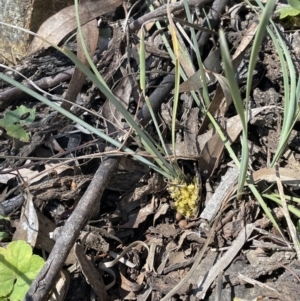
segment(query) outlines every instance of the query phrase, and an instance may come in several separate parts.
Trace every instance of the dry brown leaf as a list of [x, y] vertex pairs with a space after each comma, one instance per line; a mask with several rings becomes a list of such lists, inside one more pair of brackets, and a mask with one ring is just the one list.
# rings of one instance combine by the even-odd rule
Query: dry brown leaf
[[139, 292], [143, 287], [144, 286], [137, 283], [131, 281], [126, 278], [124, 274], [124, 269], [120, 268], [121, 284], [121, 288], [125, 290], [125, 291], [132, 292]]
[[[177, 30], [176, 29], [178, 39], [181, 47], [182, 47], [179, 52], [179, 59], [180, 65], [186, 74], [187, 76], [191, 76], [195, 73], [195, 69], [193, 63], [192, 65], [192, 60], [187, 49], [183, 40]], [[183, 54], [184, 52], [185, 54], [185, 55]]]
[[[71, 102], [74, 103], [78, 94], [79, 94], [87, 76], [76, 66], [66, 94], [65, 99], [69, 101], [69, 102], [63, 101], [61, 107], [69, 111], [72, 105]], [[96, 51], [99, 32], [97, 26], [97, 20], [92, 20], [82, 26], [82, 30], [84, 41], [90, 56], [92, 57]], [[83, 50], [82, 44], [81, 44], [79, 35], [77, 32], [77, 55], [78, 59], [86, 65], [89, 66], [88, 62]]]
[[48, 300], [51, 301], [61, 301], [65, 300], [67, 293], [69, 289], [70, 283], [70, 278], [67, 272], [63, 270], [60, 271], [60, 276], [58, 280], [55, 285], [55, 289], [54, 287], [53, 292], [51, 295]]
[[168, 266], [174, 265], [176, 264], [180, 264], [184, 263], [186, 259], [186, 255], [185, 252], [172, 250], [169, 255]]
[[[50, 42], [56, 45], [61, 42], [63, 38], [76, 29], [77, 26], [75, 12], [75, 6], [73, 5], [62, 10], [45, 21], [41, 26], [37, 33], [37, 34], [45, 39]], [[79, 14], [82, 25], [100, 16], [114, 11], [118, 6], [122, 4], [123, 0], [112, 0], [108, 1], [102, 0], [98, 0], [79, 4]], [[39, 38], [35, 36], [28, 50], [27, 55], [30, 55], [41, 49], [50, 47], [50, 45]]]
[[147, 273], [151, 272], [155, 272], [154, 267], [155, 259], [157, 256], [157, 251], [156, 253], [157, 247], [158, 246], [162, 246], [161, 241], [158, 241], [154, 239], [155, 240], [148, 241], [148, 245], [150, 245], [148, 254], [145, 265], [145, 269]]
[[38, 210], [36, 210], [36, 212], [39, 224], [39, 230], [37, 239], [35, 247], [41, 249], [45, 250], [46, 252], [50, 253], [54, 245], [55, 241], [50, 238], [50, 233], [54, 231], [55, 231], [56, 227], [54, 223], [44, 215]]
[[[220, 54], [220, 49], [217, 49], [211, 53], [205, 60], [203, 64], [208, 71], [211, 71], [206, 73], [207, 78], [206, 79], [206, 84], [208, 84], [212, 82], [215, 78], [213, 74], [215, 73], [219, 73], [221, 71], [221, 67], [220, 62], [221, 61]], [[197, 90], [203, 87], [203, 84], [201, 80], [200, 81], [201, 74], [200, 70], [196, 71], [196, 72], [180, 85], [179, 90], [179, 92], [189, 92], [193, 90]]]
[[[201, 152], [201, 155], [199, 161], [199, 165], [202, 170], [207, 172], [207, 177], [211, 174], [216, 166], [223, 152], [224, 144], [220, 137], [218, 133], [215, 133], [210, 140], [208, 140]], [[226, 134], [230, 143], [234, 142], [237, 138], [242, 130], [242, 126], [239, 115], [236, 115], [228, 120], [225, 127], [226, 129]], [[252, 119], [254, 117], [262, 111], [270, 108], [273, 106], [266, 106], [264, 107], [257, 108], [250, 110], [249, 115]]]
[[223, 98], [224, 103], [225, 111], [224, 109], [224, 114], [221, 115], [224, 116], [225, 112], [226, 112], [228, 107], [231, 105], [232, 101], [231, 93], [229, 87], [228, 83], [227, 78], [222, 75], [218, 74], [214, 74], [214, 75], [218, 82], [222, 90], [223, 94], [225, 98], [224, 100]]
[[[256, 285], [264, 289], [264, 291], [265, 291], [269, 290], [277, 293], [278, 294], [279, 294], [277, 290], [274, 288], [266, 284], [246, 276], [246, 275], [239, 274], [239, 278], [244, 281], [254, 286], [255, 285]], [[256, 299], [255, 300], [259, 300], [259, 297]], [[253, 300], [255, 299], [251, 299]]]
[[[113, 104], [108, 98], [102, 108], [102, 114], [105, 119], [108, 130], [107, 129], [108, 133], [119, 133], [120, 136], [124, 136], [126, 132], [124, 129], [125, 125], [123, 116], [120, 112]], [[132, 84], [131, 80], [129, 76], [124, 76], [121, 80], [116, 88], [113, 92], [115, 96], [119, 99], [120, 103], [127, 109], [129, 104], [132, 90]]]
[[[186, 150], [186, 145], [184, 141], [180, 142], [176, 142], [175, 145], [175, 150], [176, 158], [179, 159], [189, 159], [188, 152], [187, 148]], [[173, 154], [174, 156], [173, 149], [173, 145], [171, 143], [165, 144], [168, 151], [168, 154]]]
[[[298, 185], [300, 184], [300, 173], [299, 171], [288, 168], [279, 168], [280, 179], [283, 184]], [[263, 180], [268, 182], [271, 183], [275, 183], [276, 181], [276, 172], [275, 168], [263, 168], [261, 169], [253, 172], [252, 176], [255, 183]]]
[[159, 254], [159, 257], [161, 257], [161, 261], [156, 271], [159, 275], [163, 274], [163, 272], [168, 262], [169, 258], [170, 252], [176, 249], [177, 249], [177, 245], [175, 241], [174, 240], [170, 240], [172, 241], [168, 242], [163, 253], [164, 254]]
[[83, 274], [85, 275], [86, 281], [90, 284], [93, 289], [99, 300], [107, 301], [111, 300], [110, 299], [106, 291], [106, 289], [101, 276], [93, 264], [89, 261], [84, 253], [82, 248], [79, 244], [75, 244], [74, 249]]
[[140, 224], [144, 222], [148, 216], [153, 214], [155, 209], [153, 205], [153, 203], [149, 203], [151, 204], [148, 204], [144, 207], [140, 209], [136, 218], [134, 224], [132, 228], [137, 228], [141, 225]]
[[155, 223], [157, 219], [161, 216], [165, 215], [167, 212], [170, 206], [168, 203], [163, 203], [156, 212], [153, 219], [153, 226], [155, 226]]
[[[232, 58], [232, 62], [233, 68], [236, 71], [242, 60], [244, 56], [246, 50], [248, 46], [252, 40], [255, 34], [257, 27], [257, 23], [253, 22], [247, 32], [245, 32], [244, 37], [235, 52]], [[212, 116], [218, 115], [218, 117], [224, 116], [226, 111], [227, 111], [228, 105], [224, 98], [224, 94], [221, 86], [218, 85], [215, 96], [212, 101], [208, 110]], [[205, 132], [210, 121], [206, 114], [204, 120], [199, 131], [200, 135]]]
[[24, 207], [22, 209], [20, 220], [17, 227], [16, 231], [14, 233], [13, 237], [13, 241], [19, 240], [23, 240], [27, 242], [33, 247], [35, 247], [38, 235], [39, 229], [39, 224], [38, 219], [33, 203], [33, 195], [28, 192], [27, 191], [26, 199], [26, 203]]

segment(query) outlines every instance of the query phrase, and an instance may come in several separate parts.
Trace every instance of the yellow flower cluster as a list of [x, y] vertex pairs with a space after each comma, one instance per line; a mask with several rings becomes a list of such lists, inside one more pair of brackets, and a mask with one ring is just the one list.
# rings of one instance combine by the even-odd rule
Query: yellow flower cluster
[[192, 182], [193, 183], [188, 184], [184, 182], [180, 183], [176, 180], [170, 184], [168, 188], [171, 198], [173, 198], [175, 202], [175, 205], [177, 212], [188, 218], [194, 217], [197, 211], [199, 198], [199, 187], [198, 182], [196, 177], [195, 177]]

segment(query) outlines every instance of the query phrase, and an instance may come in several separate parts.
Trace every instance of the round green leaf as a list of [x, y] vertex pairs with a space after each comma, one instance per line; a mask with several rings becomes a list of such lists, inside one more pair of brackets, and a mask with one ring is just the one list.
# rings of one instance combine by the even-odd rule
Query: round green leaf
[[6, 249], [0, 247], [0, 297], [7, 297], [11, 301], [18, 301], [23, 299], [32, 282], [41, 269], [45, 261], [40, 257], [36, 255], [32, 255], [32, 250], [31, 246], [24, 241], [14, 241], [8, 245]]
[[14, 277], [14, 272], [11, 265], [7, 260], [7, 250], [3, 248], [0, 248], [0, 284], [1, 282], [0, 289], [0, 297], [4, 297], [11, 293], [13, 286], [15, 278]]
[[280, 13], [280, 19], [283, 19], [289, 16], [294, 17], [292, 16], [296, 16], [300, 14], [300, 11], [290, 6], [286, 6], [281, 8], [276, 11], [278, 13]]
[[299, 11], [300, 11], [300, 1], [298, 0], [288, 0], [289, 5], [295, 9]]

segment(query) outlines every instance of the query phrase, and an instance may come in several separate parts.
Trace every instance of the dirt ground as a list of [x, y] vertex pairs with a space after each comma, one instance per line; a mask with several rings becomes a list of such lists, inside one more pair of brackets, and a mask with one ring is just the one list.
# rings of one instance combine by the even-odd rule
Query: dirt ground
[[[279, 226], [282, 233], [274, 226], [247, 185], [241, 197], [236, 197], [238, 172], [223, 143], [205, 115], [204, 106], [199, 108], [193, 99], [191, 90], [197, 95], [202, 95], [196, 58], [188, 42], [183, 37], [180, 42], [188, 51], [194, 66], [186, 68], [188, 80], [181, 79], [180, 98], [177, 114], [175, 147], [178, 165], [190, 179], [197, 175], [199, 182], [199, 211], [190, 219], [178, 214], [168, 191], [169, 183], [157, 172], [135, 159], [136, 154], [152, 159], [143, 148], [139, 137], [135, 136], [118, 110], [110, 103], [102, 92], [61, 53], [34, 40], [26, 57], [10, 70], [0, 69], [4, 74], [28, 86], [99, 130], [127, 145], [135, 153], [128, 155], [31, 96], [0, 79], [0, 118], [22, 105], [36, 111], [33, 123], [21, 125], [29, 135], [29, 143], [10, 137], [7, 128], [3, 128], [0, 138], [0, 215], [11, 217], [0, 222], [0, 229], [8, 235], [2, 246], [12, 239], [24, 239], [35, 247], [35, 252], [48, 258], [46, 266], [31, 287], [27, 297], [38, 287], [40, 291], [30, 300], [40, 300], [44, 290], [56, 287], [60, 300], [162, 300], [172, 289], [177, 288], [170, 300], [299, 300], [300, 266], [282, 206], [264, 196], [266, 204]], [[143, 22], [167, 16], [164, 3], [154, 2], [154, 13], [150, 13], [145, 2], [129, 1], [117, 6], [99, 20], [101, 14], [86, 21], [84, 35], [95, 64], [109, 87], [127, 109], [156, 142], [159, 138], [139, 87], [139, 41]], [[280, 138], [285, 101], [284, 94], [283, 71], [278, 53], [270, 36], [265, 34], [254, 70], [250, 99], [248, 142], [250, 152], [249, 173], [261, 195], [278, 193], [274, 169], [269, 167]], [[242, 99], [245, 99], [248, 67], [254, 34], [260, 17], [242, 1], [199, 1], [189, 1], [194, 21], [199, 50], [207, 72], [223, 75], [218, 29], [223, 28], [229, 46]], [[146, 92], [153, 106], [165, 141], [171, 152], [171, 122], [174, 94], [174, 66], [161, 37], [162, 33], [170, 43], [172, 40], [164, 18], [161, 22], [163, 28], [159, 31], [153, 21], [146, 24]], [[241, 123], [234, 106], [225, 97], [218, 80], [214, 79], [207, 85], [211, 104], [209, 110], [221, 127], [237, 156], [241, 156]], [[299, 123], [295, 122], [286, 150], [278, 164], [279, 172], [286, 181], [282, 183], [284, 194], [295, 198], [296, 202], [288, 201], [292, 221], [297, 227], [297, 211], [299, 201], [300, 147]], [[300, 32], [296, 25], [279, 19], [275, 12], [272, 18], [286, 43], [295, 67], [295, 72], [299, 77]], [[42, 31], [47, 37], [54, 36], [53, 43], [62, 43], [58, 32], [64, 28], [54, 24]], [[64, 37], [63, 43], [85, 63], [75, 38]], [[186, 21], [185, 11], [175, 1], [172, 5], [174, 22]], [[189, 24], [181, 23], [182, 31], [189, 32]], [[210, 28], [204, 18], [204, 11], [210, 19]], [[124, 251], [124, 259], [113, 260]], [[60, 13], [57, 24], [67, 16]], [[35, 225], [34, 234], [29, 231], [29, 225]], [[40, 287], [41, 279], [45, 279], [45, 285]], [[68, 28], [67, 36], [75, 31]], [[128, 15], [127, 26], [122, 28]], [[174, 162], [174, 153], [169, 159]]]

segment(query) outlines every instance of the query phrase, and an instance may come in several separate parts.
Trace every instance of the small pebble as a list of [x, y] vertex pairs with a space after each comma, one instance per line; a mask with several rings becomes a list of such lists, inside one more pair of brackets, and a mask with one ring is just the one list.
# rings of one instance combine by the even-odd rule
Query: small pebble
[[183, 218], [182, 214], [181, 214], [177, 212], [175, 217], [177, 221], [179, 221], [183, 219]]
[[183, 219], [184, 220], [181, 220], [178, 224], [180, 229], [185, 229], [187, 225], [187, 221]]

